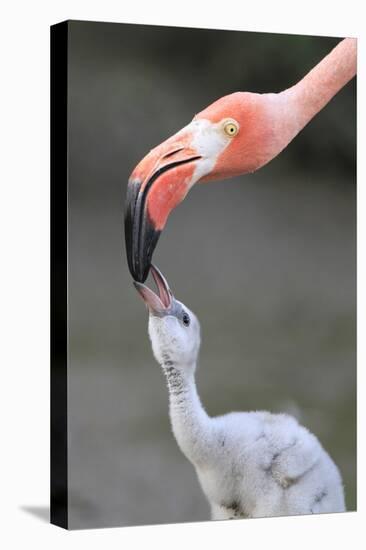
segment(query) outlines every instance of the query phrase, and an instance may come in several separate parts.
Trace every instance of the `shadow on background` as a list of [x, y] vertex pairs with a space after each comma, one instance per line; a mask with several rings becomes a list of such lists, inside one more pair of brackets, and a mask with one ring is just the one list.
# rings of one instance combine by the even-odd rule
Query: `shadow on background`
[[50, 521], [50, 510], [49, 506], [21, 506], [20, 509], [25, 512], [45, 522], [49, 523]]

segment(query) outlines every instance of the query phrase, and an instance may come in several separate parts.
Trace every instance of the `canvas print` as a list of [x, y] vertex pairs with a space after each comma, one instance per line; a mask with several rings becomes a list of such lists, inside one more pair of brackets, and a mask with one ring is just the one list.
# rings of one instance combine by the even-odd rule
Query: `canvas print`
[[67, 21], [51, 27], [51, 499], [51, 523], [70, 529], [338, 513], [356, 509], [356, 90], [357, 38], [308, 36], [75, 21]]

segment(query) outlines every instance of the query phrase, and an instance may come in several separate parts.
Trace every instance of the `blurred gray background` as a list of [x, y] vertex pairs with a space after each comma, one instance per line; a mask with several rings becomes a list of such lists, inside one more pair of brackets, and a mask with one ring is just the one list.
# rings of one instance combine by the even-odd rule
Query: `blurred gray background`
[[[147, 151], [189, 122], [195, 114], [218, 97], [236, 91], [278, 92], [296, 82], [336, 45], [339, 39], [283, 35], [80, 22], [69, 23], [69, 497], [69, 524], [71, 528], [114, 526], [204, 520], [209, 518], [209, 509], [199, 487], [193, 468], [179, 451], [169, 427], [167, 385], [153, 358], [147, 334], [147, 314], [132, 285], [125, 258], [123, 220], [125, 189], [130, 172]], [[195, 187], [169, 220], [154, 257], [178, 297], [196, 312], [201, 322], [203, 339], [197, 382], [202, 400], [211, 416], [235, 410], [263, 409], [290, 412], [318, 436], [341, 470], [344, 480], [348, 510], [356, 509], [356, 269], [355, 85], [354, 81], [345, 87], [278, 158], [254, 175]]]

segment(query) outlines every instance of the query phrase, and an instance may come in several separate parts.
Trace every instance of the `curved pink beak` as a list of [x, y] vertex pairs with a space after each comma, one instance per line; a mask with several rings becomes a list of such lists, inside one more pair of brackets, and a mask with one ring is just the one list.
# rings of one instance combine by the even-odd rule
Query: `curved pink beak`
[[146, 280], [149, 270], [153, 252], [170, 213], [184, 198], [189, 190], [195, 168], [195, 161], [201, 158], [191, 145], [192, 139], [191, 131], [185, 128], [148, 153], [136, 167], [129, 178], [125, 209], [125, 231], [126, 249], [129, 269], [133, 278], [137, 281], [142, 282]]

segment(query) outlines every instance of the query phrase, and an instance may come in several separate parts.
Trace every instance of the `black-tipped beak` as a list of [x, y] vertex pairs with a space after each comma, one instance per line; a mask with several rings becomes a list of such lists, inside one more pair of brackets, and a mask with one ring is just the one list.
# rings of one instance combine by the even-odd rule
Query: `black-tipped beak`
[[152, 255], [160, 235], [160, 231], [156, 230], [152, 222], [149, 217], [145, 212], [145, 197], [146, 193], [140, 193], [141, 183], [139, 180], [130, 180], [128, 184], [125, 211], [125, 236], [127, 259], [130, 272], [134, 280], [143, 283], [146, 279], [148, 275], [151, 263]]
[[[148, 275], [153, 253], [169, 213], [185, 196], [189, 188], [189, 181], [194, 171], [194, 161], [200, 160], [200, 156], [192, 154], [191, 150], [186, 151], [183, 147], [165, 154], [158, 162], [147, 178], [131, 177], [128, 183], [125, 211], [125, 229], [126, 249], [129, 269], [135, 281], [144, 282]], [[150, 205], [155, 205], [155, 221], [150, 217], [148, 205], [150, 200]], [[146, 170], [140, 170], [136, 167], [135, 172], [146, 173]], [[149, 160], [149, 154], [142, 162]], [[166, 175], [169, 179], [167, 182]]]

